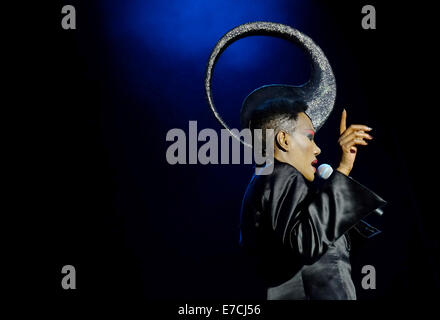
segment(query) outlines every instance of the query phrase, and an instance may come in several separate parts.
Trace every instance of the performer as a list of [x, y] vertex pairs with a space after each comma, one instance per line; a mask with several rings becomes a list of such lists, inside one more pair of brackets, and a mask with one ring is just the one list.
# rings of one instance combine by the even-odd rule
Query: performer
[[370, 128], [364, 125], [353, 125], [346, 127], [347, 112], [343, 111], [341, 119], [339, 144], [342, 154], [339, 166], [318, 190], [312, 186], [316, 170], [317, 158], [321, 151], [314, 141], [315, 134], [326, 120], [333, 107], [336, 89], [336, 84], [330, 65], [319, 47], [309, 38], [295, 29], [279, 24], [267, 22], [258, 22], [242, 25], [228, 32], [217, 44], [209, 60], [205, 85], [210, 106], [220, 123], [228, 129], [213, 105], [210, 87], [212, 69], [225, 46], [247, 35], [272, 35], [293, 41], [306, 50], [312, 61], [312, 77], [304, 86], [278, 85], [266, 85], [255, 90], [244, 100], [241, 111], [241, 124], [244, 129], [273, 129], [274, 153], [273, 172], [268, 175], [253, 175], [242, 202], [240, 242], [244, 249], [256, 258], [258, 268], [265, 279], [268, 299], [357, 299], [351, 276], [347, 232], [354, 227], [374, 234], [375, 230], [368, 230], [368, 225], [362, 222], [363, 218], [385, 204], [384, 200], [349, 176], [357, 155], [357, 147], [368, 144], [366, 140], [371, 140]]
[[266, 281], [268, 299], [356, 299], [355, 289], [351, 277], [351, 269], [349, 257], [349, 245], [346, 233], [362, 219], [385, 203], [378, 196], [348, 176], [353, 166], [357, 153], [357, 146], [368, 145], [366, 141], [372, 138], [368, 133], [371, 129], [364, 125], [352, 125], [346, 129], [346, 111], [342, 112], [339, 143], [342, 151], [342, 156], [339, 166], [319, 192], [314, 192], [310, 183], [314, 180], [317, 157], [321, 151], [314, 141], [315, 130], [310, 119], [305, 113], [307, 105], [302, 102], [285, 99], [275, 99], [269, 101], [255, 112], [251, 122], [259, 129], [273, 129], [275, 133], [274, 168], [271, 175], [255, 175], [250, 182], [243, 200], [242, 213], [242, 246], [257, 256], [258, 266]]

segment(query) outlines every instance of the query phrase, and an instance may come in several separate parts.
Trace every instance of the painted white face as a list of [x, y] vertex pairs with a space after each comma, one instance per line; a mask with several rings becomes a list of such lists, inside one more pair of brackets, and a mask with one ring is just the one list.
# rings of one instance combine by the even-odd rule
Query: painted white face
[[316, 144], [314, 140], [315, 131], [312, 123], [309, 117], [305, 113], [302, 112], [298, 114], [295, 128], [289, 135], [289, 139], [290, 145], [287, 156], [289, 163], [293, 166], [309, 181], [313, 181], [316, 171], [317, 157], [321, 152], [320, 148]]

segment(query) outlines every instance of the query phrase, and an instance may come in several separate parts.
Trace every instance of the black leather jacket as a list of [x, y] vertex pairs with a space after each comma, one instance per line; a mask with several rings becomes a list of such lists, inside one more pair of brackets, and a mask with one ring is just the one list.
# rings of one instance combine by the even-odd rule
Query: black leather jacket
[[268, 299], [355, 299], [356, 297], [350, 273], [349, 242], [345, 234], [353, 227], [367, 235], [378, 231], [361, 220], [378, 208], [386, 204], [379, 196], [351, 178], [335, 171], [331, 175], [317, 191], [294, 167], [288, 164], [274, 160], [273, 172], [269, 175], [254, 175], [246, 191], [242, 205], [240, 242], [243, 248], [255, 257], [257, 266], [266, 283]]

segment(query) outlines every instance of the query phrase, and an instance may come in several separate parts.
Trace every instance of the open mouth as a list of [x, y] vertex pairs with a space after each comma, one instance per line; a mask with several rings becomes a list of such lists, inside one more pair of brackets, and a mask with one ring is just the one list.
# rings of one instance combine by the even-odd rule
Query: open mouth
[[315, 172], [316, 172], [316, 167], [314, 166], [316, 166], [318, 162], [315, 158], [314, 162], [313, 160], [311, 164]]

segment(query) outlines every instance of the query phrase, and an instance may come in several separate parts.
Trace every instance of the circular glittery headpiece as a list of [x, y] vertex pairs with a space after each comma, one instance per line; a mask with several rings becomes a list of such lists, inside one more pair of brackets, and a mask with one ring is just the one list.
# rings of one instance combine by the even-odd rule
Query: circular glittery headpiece
[[320, 129], [329, 116], [333, 108], [336, 96], [336, 82], [330, 64], [321, 49], [307, 36], [295, 29], [283, 24], [268, 22], [254, 22], [241, 25], [229, 31], [218, 41], [209, 58], [205, 78], [205, 89], [209, 105], [216, 118], [229, 133], [244, 144], [250, 147], [253, 147], [239, 138], [225, 123], [217, 111], [213, 102], [211, 86], [212, 75], [214, 67], [222, 52], [230, 45], [236, 41], [245, 37], [257, 35], [271, 36], [287, 40], [295, 43], [306, 52], [311, 62], [311, 75], [309, 81], [302, 85], [298, 86], [279, 84], [275, 84], [263, 86], [255, 90], [246, 97], [241, 108], [240, 119], [242, 128], [248, 128], [251, 115], [256, 108], [269, 99], [282, 97], [304, 101], [308, 106], [306, 113], [310, 118], [316, 131]]

